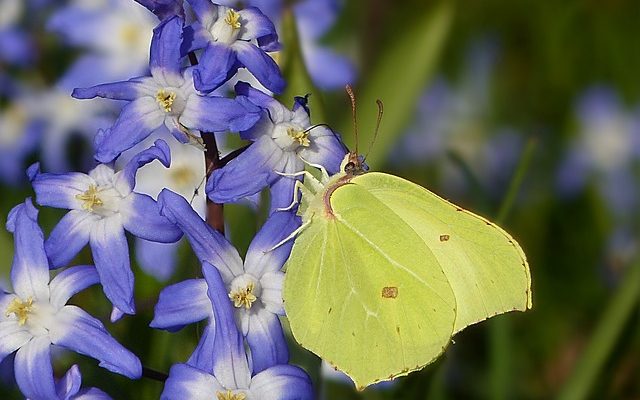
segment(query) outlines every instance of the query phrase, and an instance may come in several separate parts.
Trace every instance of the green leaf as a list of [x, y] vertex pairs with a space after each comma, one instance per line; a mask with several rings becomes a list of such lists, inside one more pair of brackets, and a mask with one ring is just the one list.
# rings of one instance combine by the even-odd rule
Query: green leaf
[[[0, 281], [4, 280], [4, 279], [9, 277], [9, 272], [13, 257], [13, 245], [11, 235], [8, 234], [4, 229], [0, 229]], [[5, 220], [2, 218], [0, 221], [1, 226], [4, 227], [5, 225]]]
[[[437, 5], [420, 17], [400, 36], [393, 40], [395, 45], [389, 48], [380, 58], [366, 80], [362, 82], [357, 93], [359, 108], [358, 112], [360, 152], [365, 152], [373, 139], [377, 116], [376, 99], [381, 99], [384, 104], [384, 115], [381, 131], [367, 158], [369, 165], [375, 165], [384, 162], [387, 153], [395, 140], [401, 133], [416, 109], [415, 105], [433, 73], [451, 25], [453, 8], [450, 3], [444, 2]], [[352, 131], [350, 118], [346, 118], [340, 126], [340, 131], [347, 142], [353, 142], [352, 136], [344, 133]]]
[[282, 35], [283, 49], [280, 60], [280, 64], [282, 72], [287, 82], [286, 91], [277, 97], [284, 105], [291, 105], [294, 96], [300, 96], [311, 95], [309, 99], [310, 103], [312, 122], [319, 123], [325, 122], [325, 113], [322, 95], [319, 89], [314, 85], [306, 68], [300, 45], [298, 30], [295, 19], [291, 9], [289, 9], [283, 14], [282, 25]]

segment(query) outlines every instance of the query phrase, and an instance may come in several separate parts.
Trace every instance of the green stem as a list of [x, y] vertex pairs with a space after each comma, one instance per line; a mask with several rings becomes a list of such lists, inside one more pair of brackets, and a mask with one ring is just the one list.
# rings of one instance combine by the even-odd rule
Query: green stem
[[609, 357], [624, 327], [636, 309], [640, 298], [640, 260], [636, 260], [629, 268], [621, 284], [615, 292], [587, 346], [571, 375], [565, 384], [558, 398], [562, 400], [577, 400], [587, 398], [598, 378], [605, 363]]
[[[488, 322], [489, 336], [490, 359], [489, 380], [491, 394], [490, 398], [500, 400], [508, 398], [511, 390], [512, 376], [512, 358], [511, 360], [512, 346], [511, 321], [509, 318], [499, 317]], [[497, 214], [496, 221], [499, 226], [505, 222], [512, 209], [527, 171], [532, 161], [536, 146], [536, 139], [530, 139], [526, 144], [508, 188]]]

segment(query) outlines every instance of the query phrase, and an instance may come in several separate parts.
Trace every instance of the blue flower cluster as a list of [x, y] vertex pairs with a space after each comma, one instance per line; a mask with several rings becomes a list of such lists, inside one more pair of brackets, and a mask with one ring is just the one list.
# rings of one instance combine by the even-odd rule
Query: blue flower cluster
[[[104, 368], [132, 379], [141, 378], [143, 369], [137, 356], [118, 343], [100, 322], [80, 308], [66, 303], [75, 294], [98, 283], [113, 306], [111, 323], [136, 312], [134, 281], [126, 232], [151, 246], [173, 244], [185, 236], [202, 265], [202, 277], [167, 286], [160, 294], [151, 328], [176, 331], [191, 323], [207, 320], [199, 342], [189, 359], [171, 367], [161, 399], [313, 399], [311, 381], [303, 370], [288, 363], [289, 355], [280, 319], [284, 314], [282, 291], [284, 276], [282, 269], [293, 243], [280, 243], [301, 225], [294, 209], [289, 211], [297, 177], [308, 162], [335, 173], [347, 151], [339, 136], [324, 125], [312, 125], [306, 97], [296, 97], [290, 110], [270, 95], [282, 92], [286, 83], [271, 53], [280, 49], [277, 31], [270, 18], [257, 7], [237, 9], [203, 0], [138, 0], [161, 21], [153, 28], [148, 63], [141, 75], [122, 81], [97, 84], [95, 74], [111, 79], [122, 70], [99, 68], [90, 79], [86, 69], [96, 58], [81, 59], [76, 71], [84, 70], [86, 86], [73, 90], [75, 99], [103, 98], [120, 101], [118, 118], [95, 132], [95, 160], [99, 163], [86, 174], [81, 172], [43, 172], [38, 162], [27, 170], [38, 205], [69, 210], [46, 238], [38, 224], [38, 211], [30, 199], [12, 209], [6, 227], [14, 234], [15, 256], [11, 272], [12, 293], [0, 292], [0, 361], [15, 352], [15, 377], [20, 390], [28, 399], [101, 399], [110, 397], [96, 388], [80, 389], [80, 372], [76, 365], [58, 382], [54, 377], [51, 359], [51, 345], [57, 345], [97, 359]], [[268, 188], [271, 195], [270, 216], [254, 238], [243, 261], [235, 247], [211, 224], [201, 203], [193, 202], [201, 186], [212, 203], [236, 202]], [[69, 20], [90, 21], [94, 11], [81, 2], [52, 17], [51, 25], [80, 44], [86, 39], [70, 28]], [[215, 134], [235, 132], [249, 144], [219, 165]], [[233, 99], [224, 95], [220, 88], [235, 77], [239, 70], [248, 70], [269, 94], [244, 82], [237, 82]], [[168, 171], [175, 185], [166, 180], [150, 184], [144, 182], [144, 169], [153, 167], [157, 171]], [[95, 265], [68, 266], [88, 243]], [[50, 270], [58, 270], [51, 279]]]

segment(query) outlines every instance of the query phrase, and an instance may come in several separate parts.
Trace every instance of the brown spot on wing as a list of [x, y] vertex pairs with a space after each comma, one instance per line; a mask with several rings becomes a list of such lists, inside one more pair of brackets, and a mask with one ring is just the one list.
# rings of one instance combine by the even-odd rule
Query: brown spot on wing
[[447, 234], [443, 234], [439, 236], [439, 240], [442, 242], [445, 242], [449, 240], [450, 239], [450, 235]]
[[398, 288], [396, 287], [383, 287], [382, 292], [382, 298], [396, 298], [398, 295]]

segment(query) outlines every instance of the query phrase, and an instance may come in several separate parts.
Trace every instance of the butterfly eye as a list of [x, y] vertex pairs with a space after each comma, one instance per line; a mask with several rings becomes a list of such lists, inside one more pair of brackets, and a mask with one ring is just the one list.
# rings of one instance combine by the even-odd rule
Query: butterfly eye
[[345, 165], [344, 170], [346, 173], [353, 172], [356, 168], [356, 164], [353, 162], [349, 162]]

